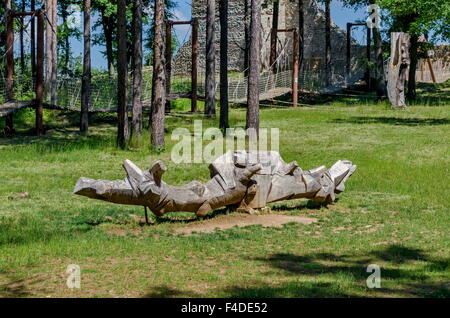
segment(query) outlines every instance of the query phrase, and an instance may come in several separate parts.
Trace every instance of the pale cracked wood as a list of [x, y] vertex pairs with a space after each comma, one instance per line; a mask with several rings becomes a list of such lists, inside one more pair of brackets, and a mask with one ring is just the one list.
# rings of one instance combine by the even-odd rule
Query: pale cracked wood
[[204, 217], [211, 210], [226, 206], [231, 207], [241, 212], [245, 211], [251, 213], [253, 209], [264, 208], [267, 203], [300, 198], [305, 198], [320, 202], [332, 202], [335, 198], [335, 194], [343, 191], [345, 182], [357, 168], [349, 161], [338, 161], [329, 169], [323, 166], [307, 171], [302, 170], [295, 161], [288, 164], [283, 161], [278, 152], [270, 151], [237, 151], [226, 153], [215, 160], [209, 167], [211, 180], [203, 184], [197, 181], [193, 181], [183, 186], [174, 186], [166, 184], [161, 178], [167, 169], [161, 160], [156, 161], [148, 171], [144, 171], [127, 159], [123, 166], [128, 176], [123, 180], [95, 180], [87, 178], [80, 178], [75, 186], [74, 193], [92, 198], [120, 204], [137, 205], [146, 206], [155, 214], [159, 216], [168, 212], [181, 211], [192, 212]]
[[391, 52], [388, 69], [388, 81], [387, 86], [389, 101], [393, 107], [399, 107], [403, 108], [406, 107], [405, 98], [405, 83], [408, 77], [408, 70], [410, 62], [409, 56], [410, 36], [409, 34], [400, 32], [393, 32], [391, 35]]

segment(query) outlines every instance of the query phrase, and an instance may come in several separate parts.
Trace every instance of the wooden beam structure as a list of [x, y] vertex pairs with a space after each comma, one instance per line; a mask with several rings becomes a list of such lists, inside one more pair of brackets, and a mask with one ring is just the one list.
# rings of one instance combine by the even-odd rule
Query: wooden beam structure
[[[276, 35], [279, 33], [292, 33], [293, 37], [293, 64], [292, 85], [292, 89], [293, 107], [297, 107], [298, 101], [298, 88], [299, 66], [299, 44], [300, 42], [298, 29], [294, 28], [288, 29], [272, 29], [271, 34], [275, 36], [275, 41], [271, 41], [271, 46], [275, 44], [276, 46]], [[276, 47], [271, 47], [271, 52], [275, 49], [276, 51]], [[277, 72], [275, 71], [272, 69], [273, 72]]]
[[[166, 45], [165, 57], [166, 61], [165, 69], [166, 67], [166, 96], [177, 96], [171, 93], [172, 55], [172, 50], [171, 46], [172, 40], [172, 34], [173, 26], [180, 25], [192, 25], [191, 48], [191, 90], [190, 94], [191, 102], [191, 112], [197, 112], [197, 94], [198, 60], [199, 41], [198, 38], [198, 26], [199, 26], [197, 17], [191, 20], [187, 21], [166, 21], [166, 37], [165, 41]], [[170, 101], [174, 99], [167, 97], [165, 109], [166, 113], [170, 113]]]
[[[346, 66], [346, 71], [347, 81], [350, 77], [351, 69], [351, 42], [352, 38], [351, 34], [353, 26], [366, 26], [367, 30], [366, 57], [369, 63], [371, 60], [371, 29], [367, 27], [367, 23], [347, 23], [347, 39]], [[370, 67], [368, 62], [365, 76], [368, 89], [370, 89]]]

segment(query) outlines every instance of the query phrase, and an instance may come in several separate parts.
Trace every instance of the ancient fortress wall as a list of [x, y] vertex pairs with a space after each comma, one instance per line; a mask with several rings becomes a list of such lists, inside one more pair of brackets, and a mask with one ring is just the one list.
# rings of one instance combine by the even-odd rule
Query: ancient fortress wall
[[[323, 11], [315, 0], [305, 0], [304, 6], [305, 10], [305, 40], [304, 55], [305, 67], [319, 71], [323, 69], [325, 57], [325, 16]], [[243, 71], [244, 67], [245, 25], [248, 21], [247, 14], [250, 10], [250, 0], [229, 0], [229, 16], [228, 20], [229, 36], [229, 71]], [[346, 32], [340, 29], [332, 22], [331, 44], [332, 52], [332, 72], [344, 76], [346, 60]], [[263, 69], [267, 69], [269, 65], [270, 45], [270, 30], [272, 26], [272, 13], [273, 5], [271, 0], [262, 0], [262, 11], [261, 16], [262, 30], [262, 46], [261, 53]], [[206, 0], [193, 0], [192, 16], [199, 19], [199, 40], [200, 44], [199, 55], [199, 68], [201, 72], [205, 66], [206, 9]], [[279, 19], [279, 29], [298, 27], [298, 0], [280, 0]], [[172, 69], [176, 72], [190, 72], [191, 63], [190, 57], [191, 51], [191, 45], [189, 40], [178, 52], [173, 61], [174, 65]], [[352, 69], [359, 72], [363, 70], [364, 66], [362, 61], [365, 55], [365, 47], [359, 45], [354, 41], [352, 45]], [[219, 34], [220, 30], [219, 17], [219, 4], [216, 0], [216, 20], [215, 24], [216, 36], [216, 69], [219, 70]], [[292, 40], [286, 47], [288, 59], [292, 57]], [[279, 39], [283, 43], [283, 35], [280, 33]]]

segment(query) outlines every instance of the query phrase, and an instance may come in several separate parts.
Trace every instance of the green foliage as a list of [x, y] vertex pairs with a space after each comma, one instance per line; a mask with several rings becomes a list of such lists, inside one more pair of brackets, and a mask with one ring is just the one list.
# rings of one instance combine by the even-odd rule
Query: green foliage
[[427, 34], [433, 31], [438, 35], [445, 36], [445, 32], [443, 32], [443, 28], [448, 21], [450, 13], [450, 2], [447, 0], [377, 0], [377, 3], [383, 8], [388, 10], [392, 16], [393, 20], [392, 30], [405, 32], [416, 35]]

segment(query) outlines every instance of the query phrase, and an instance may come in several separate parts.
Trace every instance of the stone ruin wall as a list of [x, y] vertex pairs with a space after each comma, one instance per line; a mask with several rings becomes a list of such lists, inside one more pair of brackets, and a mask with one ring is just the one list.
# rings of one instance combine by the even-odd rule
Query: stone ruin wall
[[[306, 68], [319, 71], [324, 69], [325, 53], [325, 16], [324, 12], [315, 0], [305, 0], [304, 6], [305, 10], [305, 32], [304, 55], [304, 64]], [[229, 35], [228, 42], [229, 49], [229, 71], [244, 71], [244, 34], [246, 20], [245, 15], [245, 3], [251, 4], [249, 0], [229, 0], [229, 17], [228, 21]], [[341, 76], [345, 76], [346, 55], [346, 32], [332, 23], [331, 41], [332, 59], [332, 72]], [[262, 0], [261, 6], [262, 10], [261, 18], [262, 28], [262, 43], [261, 56], [263, 69], [267, 69], [269, 65], [270, 45], [270, 30], [272, 26], [272, 12], [273, 6], [271, 0]], [[206, 0], [193, 0], [192, 16], [198, 18], [199, 22], [199, 71], [203, 72], [205, 65], [206, 11]], [[298, 27], [298, 0], [280, 0], [279, 17], [279, 29]], [[174, 58], [172, 70], [178, 73], [189, 73], [191, 66], [191, 43], [189, 39], [180, 49]], [[365, 46], [358, 45], [354, 40], [352, 46], [352, 72], [363, 73], [364, 68]], [[220, 25], [219, 20], [219, 4], [216, 0], [215, 34], [216, 40], [216, 70], [219, 70]], [[287, 48], [288, 56], [292, 57], [292, 40]], [[283, 40], [283, 34], [279, 34], [279, 39]]]

